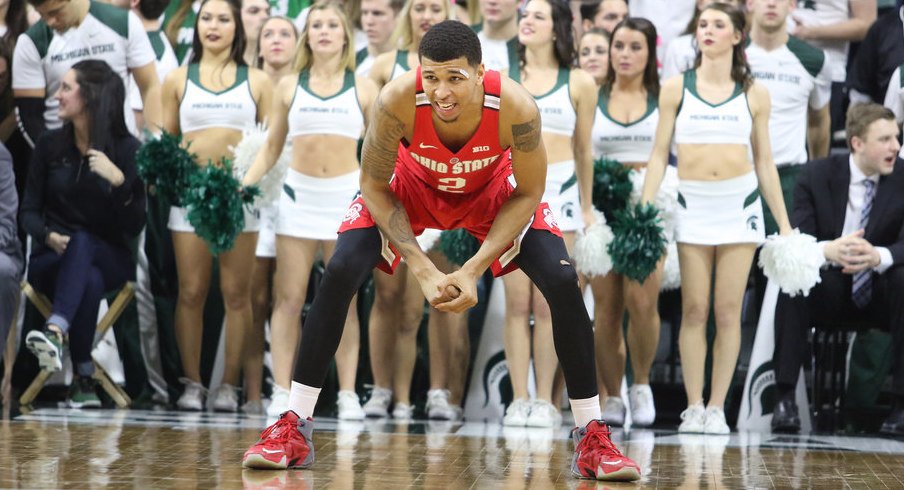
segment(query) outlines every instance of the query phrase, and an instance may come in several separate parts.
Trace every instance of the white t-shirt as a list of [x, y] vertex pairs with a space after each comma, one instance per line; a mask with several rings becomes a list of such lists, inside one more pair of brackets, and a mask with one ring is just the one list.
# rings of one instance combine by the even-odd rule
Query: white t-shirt
[[689, 69], [693, 68], [695, 63], [697, 50], [694, 46], [693, 40], [694, 36], [690, 34], [685, 34], [676, 38], [669, 43], [664, 59], [661, 72], [662, 81], [680, 74]]
[[[168, 73], [179, 66], [175, 53], [168, 39], [163, 31], [148, 32], [148, 36], [155, 53], [156, 59], [156, 71], [161, 84]], [[143, 103], [139, 89], [133, 77], [130, 76], [130, 100], [131, 106], [134, 111], [143, 111]]]
[[[80, 25], [61, 33], [54, 31], [43, 21], [39, 21], [20, 36], [13, 55], [12, 89], [45, 89], [45, 123], [49, 129], [59, 128], [62, 124], [58, 117], [58, 102], [53, 98], [65, 73], [76, 63], [85, 59], [104, 60], [121, 77], [125, 86], [129, 88], [129, 70], [144, 66], [155, 61], [154, 51], [141, 22], [134, 13], [106, 4], [92, 1], [87, 15]], [[127, 96], [124, 106], [125, 118], [130, 131], [135, 132], [135, 122]]]
[[[896, 120], [899, 126], [904, 122], [904, 79], [902, 79], [902, 69], [904, 65], [900, 65], [893, 73], [890, 79], [884, 102], [884, 106], [888, 108], [895, 114]], [[903, 145], [898, 155], [904, 158], [904, 147]]]
[[477, 35], [481, 45], [482, 57], [483, 63], [486, 69], [501, 71], [508, 69], [510, 65], [510, 60], [516, 59], [517, 55], [515, 50], [517, 46], [517, 37], [507, 41], [487, 38], [485, 32], [481, 30]]
[[752, 42], [746, 48], [747, 59], [756, 80], [768, 89], [772, 101], [769, 125], [769, 134], [774, 160], [777, 165], [805, 163], [808, 159], [807, 148], [808, 109], [821, 109], [828, 104], [831, 93], [831, 78], [825, 52], [791, 36], [785, 45], [772, 51], [766, 51]]
[[[846, 21], [850, 19], [849, 0], [797, 0], [797, 7], [788, 18], [788, 28], [791, 33], [795, 27], [794, 18], [806, 26], [824, 26]], [[849, 43], [845, 41], [835, 41], [811, 40], [807, 42], [818, 48], [823, 49], [827, 55], [833, 82], [844, 82], [846, 77], [846, 68]]]
[[629, 5], [629, 13], [631, 17], [642, 17], [648, 19], [655, 25], [659, 39], [659, 43], [657, 51], [657, 60], [662, 64], [670, 42], [682, 34], [693, 17], [696, 5], [695, 0], [630, 0]]

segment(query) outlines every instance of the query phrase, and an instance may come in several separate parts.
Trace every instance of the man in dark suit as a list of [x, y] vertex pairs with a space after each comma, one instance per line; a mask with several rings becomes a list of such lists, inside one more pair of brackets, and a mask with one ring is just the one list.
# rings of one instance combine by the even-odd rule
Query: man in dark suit
[[893, 390], [896, 398], [893, 412], [883, 424], [881, 432], [899, 436], [904, 434], [904, 161], [896, 156], [901, 146], [897, 140], [899, 131], [892, 112], [876, 103], [852, 106], [847, 115], [847, 138], [851, 152], [808, 163], [798, 176], [791, 222], [803, 232], [815, 236], [822, 246], [827, 263], [821, 272], [822, 280], [807, 297], [780, 294], [776, 309], [774, 362], [778, 394], [772, 424], [774, 431], [799, 431], [800, 421], [794, 399], [794, 391], [803, 359], [808, 357], [807, 330], [814, 324], [831, 325], [843, 321], [869, 321], [878, 325], [888, 325], [893, 339]]

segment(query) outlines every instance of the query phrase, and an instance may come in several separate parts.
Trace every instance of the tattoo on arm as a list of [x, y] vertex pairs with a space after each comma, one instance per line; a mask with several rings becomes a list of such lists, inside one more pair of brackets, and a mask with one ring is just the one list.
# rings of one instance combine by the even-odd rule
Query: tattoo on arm
[[416, 237], [414, 236], [406, 210], [399, 200], [394, 200], [393, 205], [393, 209], [389, 217], [389, 236], [397, 241], [397, 245], [408, 243], [416, 242]]
[[382, 181], [388, 181], [393, 173], [400, 140], [405, 135], [405, 123], [389, 110], [383, 103], [382, 96], [378, 96], [374, 108], [362, 151], [362, 170], [372, 177]]
[[526, 123], [512, 125], [513, 142], [513, 146], [516, 150], [528, 152], [536, 149], [540, 143], [541, 133], [540, 129], [541, 125], [539, 115], [536, 115], [532, 120]]

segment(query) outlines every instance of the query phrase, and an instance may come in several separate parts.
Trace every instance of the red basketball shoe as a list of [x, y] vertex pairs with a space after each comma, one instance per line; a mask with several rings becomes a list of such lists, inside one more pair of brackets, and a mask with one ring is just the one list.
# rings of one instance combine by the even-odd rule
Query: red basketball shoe
[[610, 439], [610, 429], [603, 420], [593, 420], [583, 428], [575, 428], [572, 432], [575, 450], [571, 468], [573, 476], [580, 478], [586, 478], [607, 481], [632, 481], [640, 478], [640, 468], [634, 461], [622, 454]]
[[243, 467], [257, 469], [283, 469], [298, 468], [303, 469], [308, 468], [314, 463], [315, 455], [312, 438], [313, 426], [313, 419], [301, 420], [294, 411], [286, 411], [281, 416], [278, 421], [263, 431], [258, 442], [246, 451], [243, 457]]

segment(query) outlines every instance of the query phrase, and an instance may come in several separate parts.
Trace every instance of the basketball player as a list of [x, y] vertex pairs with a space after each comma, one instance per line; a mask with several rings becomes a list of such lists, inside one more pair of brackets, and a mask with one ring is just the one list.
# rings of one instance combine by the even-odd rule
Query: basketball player
[[[446, 20], [426, 32], [419, 49], [421, 67], [387, 84], [378, 98], [364, 142], [361, 179], [362, 196], [353, 202], [341, 227], [336, 249], [323, 277], [320, 291], [312, 306], [296, 363], [288, 410], [243, 456], [244, 467], [266, 469], [309, 468], [314, 462], [312, 414], [331, 359], [338, 345], [350, 300], [375, 265], [390, 272], [404, 256], [431, 305], [442, 311], [460, 312], [477, 304], [477, 281], [488, 267], [498, 276], [520, 267], [535, 283], [546, 298], [552, 314], [555, 343], [566, 380], [577, 427], [572, 431], [576, 449], [571, 468], [575, 477], [605, 480], [638, 480], [640, 468], [616, 448], [600, 412], [595, 375], [591, 324], [578, 287], [577, 275], [548, 206], [541, 202], [546, 174], [546, 151], [540, 135], [540, 117], [532, 96], [519, 85], [483, 68], [478, 38], [465, 24]], [[442, 275], [417, 244], [415, 237], [427, 227], [438, 229], [465, 228], [483, 243], [477, 253], [456, 272]], [[253, 183], [256, 175], [248, 174], [244, 183]]]

